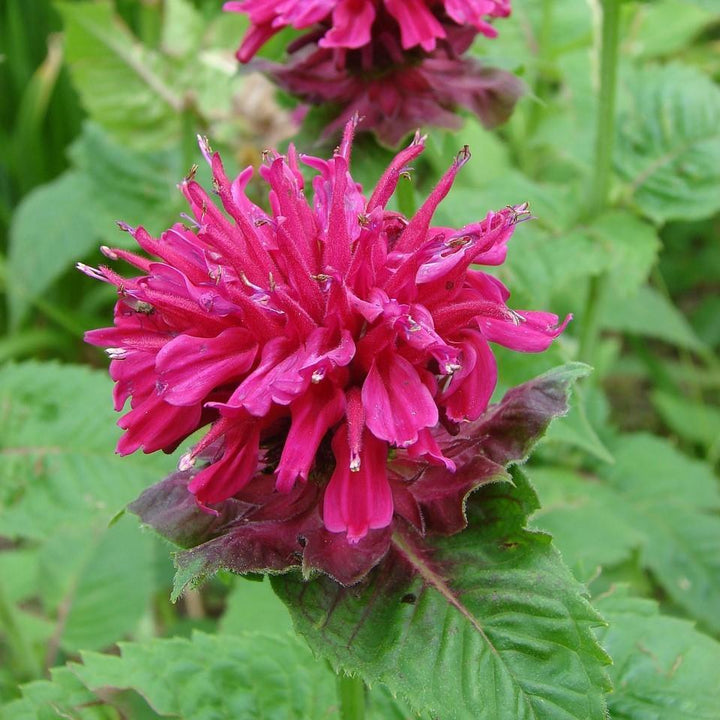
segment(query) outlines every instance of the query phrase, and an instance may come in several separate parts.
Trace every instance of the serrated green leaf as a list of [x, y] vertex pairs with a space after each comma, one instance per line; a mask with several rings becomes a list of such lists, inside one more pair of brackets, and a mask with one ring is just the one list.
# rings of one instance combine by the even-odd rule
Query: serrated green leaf
[[111, 708], [100, 706], [96, 698], [67, 667], [52, 669], [51, 680], [42, 680], [26, 684], [21, 687], [23, 698], [0, 707], [0, 720], [57, 720], [61, 718], [71, 718], [79, 720], [120, 720], [118, 713]]
[[305, 583], [294, 575], [272, 577], [273, 587], [290, 609], [296, 626], [315, 651], [326, 656], [334, 666], [356, 673], [370, 682], [380, 682], [409, 699], [414, 708], [436, 713], [447, 720], [511, 717], [523, 720], [574, 718], [601, 720], [605, 717], [603, 693], [608, 688], [603, 669], [606, 657], [596, 644], [590, 628], [600, 621], [545, 535], [524, 530], [525, 515], [535, 505], [535, 495], [520, 473], [515, 471], [515, 487], [503, 482], [477, 490], [469, 502], [470, 528], [450, 538], [433, 540], [424, 546], [413, 534], [396, 531], [389, 556], [363, 583], [346, 589], [325, 578]]
[[617, 169], [628, 184], [627, 195], [649, 217], [659, 224], [674, 219], [697, 219], [710, 216], [720, 208], [720, 90], [711, 79], [692, 67], [674, 64], [661, 67], [645, 67], [627, 75], [626, 101], [617, 123], [618, 133], [615, 161]]
[[386, 687], [380, 684], [376, 684], [366, 689], [366, 713], [369, 720], [436, 720], [428, 713], [414, 713], [406, 701], [398, 697], [394, 697]]
[[112, 2], [102, 0], [98, 2], [57, 2], [56, 6], [64, 20], [66, 39], [66, 60], [84, 105], [92, 117], [118, 137], [132, 146], [144, 149], [162, 147], [180, 138], [183, 99], [170, 84], [169, 68], [160, 55], [144, 48], [116, 15]]
[[716, 631], [720, 629], [720, 622], [714, 610], [720, 603], [720, 518], [716, 515], [720, 507], [720, 493], [711, 469], [701, 462], [688, 458], [676, 450], [665, 440], [647, 435], [622, 436], [611, 448], [617, 463], [603, 468], [600, 477], [582, 477], [574, 473], [557, 469], [534, 469], [533, 476], [543, 501], [543, 508], [533, 519], [533, 524], [553, 533], [563, 554], [574, 566], [581, 577], [588, 578], [598, 566], [615, 564], [628, 558], [635, 548], [639, 550], [641, 564], [649, 570], [671, 598], [700, 621]]
[[612, 720], [638, 720], [643, 717], [658, 720], [717, 720], [720, 704], [720, 644], [694, 629], [690, 622], [661, 615], [655, 602], [628, 596], [623, 589], [598, 599], [597, 605], [608, 621], [608, 628], [598, 631], [599, 638], [614, 660], [614, 666], [609, 670], [616, 690], [607, 698]]
[[80, 648], [103, 648], [133, 632], [146, 609], [154, 586], [152, 572], [154, 553], [152, 542], [130, 518], [107, 527], [114, 514], [141, 488], [166, 469], [169, 461], [152, 458], [119, 458], [112, 452], [118, 435], [110, 402], [111, 383], [105, 374], [78, 367], [32, 362], [4, 367], [0, 383], [0, 474], [2, 481], [0, 495], [0, 535], [33, 543], [34, 564], [28, 563], [27, 570], [35, 569], [20, 587], [21, 595], [14, 600], [40, 600], [52, 625], [43, 624], [30, 634], [46, 642], [41, 654], [51, 663], [60, 649], [74, 651]]
[[701, 353], [707, 350], [681, 312], [665, 297], [652, 287], [641, 287], [637, 293], [627, 298], [615, 293], [608, 297], [603, 307], [601, 320], [603, 328], [645, 337], [655, 338], [671, 344]]
[[298, 640], [289, 636], [248, 633], [242, 635], [218, 636], [195, 633], [191, 640], [177, 638], [153, 640], [142, 644], [120, 644], [121, 656], [82, 653], [83, 665], [71, 665], [73, 672], [89, 689], [126, 688], [140, 693], [158, 714], [200, 720], [215, 720], [219, 718], [252, 718], [256, 720], [323, 720], [337, 717], [334, 678], [323, 663], [313, 658], [309, 650]]
[[[158, 50], [143, 45], [132, 33], [115, 10], [115, 4], [106, 0], [86, 1], [58, 2], [57, 6], [65, 22], [67, 59], [73, 82], [90, 117], [126, 146], [145, 151], [182, 145], [191, 153], [196, 132], [206, 133], [215, 141], [227, 140], [236, 146], [239, 136], [249, 132], [267, 134], [278, 130], [285, 135], [286, 115], [276, 106], [270, 85], [237, 72], [237, 66], [231, 54], [247, 24], [239, 14], [219, 14], [216, 22], [204, 23], [187, 0], [174, 0], [164, 3], [164, 23], [158, 30], [161, 36]], [[148, 9], [159, 18], [159, 6]]]
[[13, 538], [50, 539], [63, 527], [84, 527], [104, 529], [117, 511], [125, 506], [140, 490], [165, 473], [174, 464], [170, 458], [153, 456], [121, 458], [113, 453], [119, 432], [115, 425], [117, 417], [111, 407], [111, 382], [105, 373], [78, 366], [63, 366], [52, 363], [28, 362], [4, 367], [0, 379], [0, 474], [0, 534]]

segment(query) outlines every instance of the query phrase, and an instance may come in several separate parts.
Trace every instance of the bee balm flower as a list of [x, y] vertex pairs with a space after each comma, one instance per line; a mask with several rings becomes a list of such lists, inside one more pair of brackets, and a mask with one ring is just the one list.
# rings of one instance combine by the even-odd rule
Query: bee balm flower
[[493, 127], [507, 120], [523, 90], [523, 83], [509, 72], [485, 66], [473, 58], [462, 57], [479, 32], [493, 38], [497, 33], [487, 19], [510, 15], [510, 0], [289, 0], [280, 3], [263, 0], [241, 0], [224, 4], [227, 11], [247, 13], [251, 26], [237, 54], [239, 61], [248, 63], [263, 44], [278, 31], [287, 26], [307, 31], [288, 46], [288, 57], [279, 63], [257, 60], [252, 65], [270, 76], [279, 86], [309, 105], [322, 106], [326, 137], [340, 128], [356, 113], [363, 119], [361, 129], [374, 131], [380, 140], [393, 146], [416, 127], [427, 124], [456, 128], [463, 122], [456, 112], [462, 107], [476, 114], [485, 127]]
[[[395, 157], [368, 198], [349, 172], [354, 121], [347, 124], [341, 145], [329, 160], [299, 154], [291, 147], [286, 157], [268, 153], [259, 172], [269, 187], [269, 212], [251, 202], [244, 192], [253, 170], [249, 168], [230, 181], [219, 157], [202, 144], [222, 210], [191, 176], [181, 186], [192, 212], [190, 228], [179, 223], [155, 239], [142, 228], [126, 228], [150, 257], [104, 247], [105, 256], [133, 264], [141, 274], [126, 279], [107, 267], [79, 269], [118, 288], [114, 327], [87, 332], [86, 341], [107, 348], [118, 411], [129, 401], [129, 409], [118, 423], [125, 432], [118, 445], [118, 453], [171, 451], [199, 427], [210, 426], [205, 437], [182, 458], [172, 491], [188, 494], [204, 509], [223, 515], [231, 498], [236, 517], [236, 548], [281, 546], [267, 563], [283, 563], [297, 551], [313, 552], [312, 533], [323, 533], [324, 548], [377, 544], [377, 533], [387, 533], [396, 513], [407, 514], [412, 479], [387, 470], [390, 455], [395, 464], [436, 466], [440, 484], [452, 486], [455, 460], [443, 450], [448, 434], [483, 415], [496, 384], [496, 366], [490, 342], [528, 353], [545, 350], [563, 328], [554, 314], [509, 309], [507, 288], [476, 266], [501, 264], [517, 222], [527, 216], [527, 207], [506, 207], [460, 229], [432, 225], [432, 216], [470, 155], [463, 149], [414, 217], [408, 218], [386, 207], [398, 183], [425, 146], [420, 135]], [[314, 172], [311, 194], [299, 169], [301, 163]], [[417, 491], [427, 498], [427, 482]]]
[[281, 2], [262, 0], [232, 0], [224, 4], [225, 11], [248, 14], [251, 26], [238, 52], [240, 62], [248, 62], [265, 42], [285, 27], [292, 27], [299, 30], [313, 28], [319, 37], [319, 46], [329, 48], [357, 49], [369, 43], [373, 34], [380, 35], [379, 28], [391, 27], [400, 34], [402, 49], [407, 50], [418, 47], [427, 52], [435, 49], [438, 40], [446, 38], [448, 26], [468, 27], [489, 37], [498, 35], [488, 19], [510, 16], [510, 0], [288, 0]]

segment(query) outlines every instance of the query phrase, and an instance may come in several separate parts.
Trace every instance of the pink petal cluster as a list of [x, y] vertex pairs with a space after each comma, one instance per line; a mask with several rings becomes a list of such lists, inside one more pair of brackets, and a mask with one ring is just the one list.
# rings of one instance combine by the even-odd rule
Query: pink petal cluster
[[438, 41], [446, 38], [448, 25], [467, 26], [489, 37], [496, 37], [497, 31], [487, 20], [511, 15], [510, 0], [289, 0], [278, 2], [271, 0], [231, 0], [223, 5], [226, 11], [248, 14], [251, 26], [238, 51], [238, 60], [247, 63], [269, 39], [285, 27], [292, 27], [299, 30], [318, 27], [318, 45], [327, 48], [356, 49], [368, 44], [377, 32], [377, 26], [397, 28], [403, 49], [407, 50], [417, 47], [429, 52], [436, 48]]
[[[403, 499], [388, 481], [387, 457], [438, 467], [440, 482], [450, 482], [455, 465], [437, 443], [438, 432], [456, 432], [460, 424], [477, 419], [486, 409], [498, 375], [489, 342], [525, 352], [544, 351], [565, 326], [551, 313], [510, 310], [504, 284], [475, 266], [501, 264], [517, 222], [527, 216], [526, 207], [506, 207], [460, 229], [432, 226], [432, 216], [470, 155], [464, 149], [412, 219], [388, 209], [388, 203], [403, 175], [425, 147], [419, 136], [391, 162], [368, 199], [351, 176], [349, 166], [355, 122], [350, 122], [331, 160], [300, 155], [291, 147], [286, 157], [268, 153], [259, 172], [269, 187], [269, 213], [249, 200], [246, 193], [252, 167], [229, 180], [219, 156], [202, 143], [222, 210], [191, 176], [181, 185], [191, 209], [190, 228], [178, 223], [156, 239], [141, 228], [126, 228], [149, 257], [118, 249], [102, 248], [107, 257], [134, 265], [142, 274], [126, 279], [108, 267], [79, 269], [118, 288], [114, 327], [87, 332], [86, 341], [108, 349], [116, 410], [131, 405], [118, 423], [124, 430], [118, 453], [170, 451], [199, 428], [210, 424], [209, 432], [179, 463], [199, 504], [204, 508], [234, 497], [271, 516], [276, 506], [286, 517], [299, 489], [310, 488], [303, 500], [321, 508], [323, 528], [356, 544], [374, 529], [387, 528]], [[308, 200], [301, 164], [313, 172], [312, 200]]]
[[497, 34], [489, 19], [510, 15], [510, 0], [289, 0], [280, 3], [263, 0], [241, 0], [225, 3], [225, 10], [249, 14], [251, 26], [237, 53], [240, 62], [248, 62], [268, 39], [286, 26], [308, 31], [289, 46], [290, 58], [282, 64], [259, 61], [254, 64], [275, 79], [282, 87], [308, 104], [334, 107], [335, 116], [325, 130], [326, 136], [334, 132], [356, 113], [363, 119], [363, 128], [374, 130], [381, 140], [393, 145], [414, 128], [428, 123], [453, 128], [461, 123], [455, 112], [460, 106], [475, 112], [488, 128], [506, 120], [522, 91], [522, 83], [508, 72], [482, 66], [477, 60], [461, 57], [479, 32], [491, 38]]

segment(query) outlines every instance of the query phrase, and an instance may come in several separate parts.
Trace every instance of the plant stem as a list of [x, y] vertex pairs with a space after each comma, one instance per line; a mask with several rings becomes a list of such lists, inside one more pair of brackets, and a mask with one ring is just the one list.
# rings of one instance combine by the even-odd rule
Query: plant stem
[[338, 694], [340, 699], [341, 715], [341, 720], [364, 720], [365, 716], [365, 687], [361, 678], [347, 675], [340, 673], [337, 677], [337, 682]]
[[600, 87], [597, 117], [594, 163], [595, 171], [591, 187], [588, 214], [594, 216], [603, 211], [607, 205], [610, 185], [615, 128], [615, 115], [620, 26], [620, 6], [623, 0], [602, 0], [602, 26], [600, 72]]
[[[597, 117], [594, 170], [586, 215], [591, 218], [601, 214], [608, 204], [612, 167], [613, 148], [615, 131], [615, 115], [620, 24], [620, 6], [623, 0], [602, 0], [602, 20], [600, 74], [600, 88]], [[605, 291], [607, 280], [605, 274], [591, 278], [587, 296], [580, 343], [579, 358], [592, 363], [599, 334], [600, 309]]]

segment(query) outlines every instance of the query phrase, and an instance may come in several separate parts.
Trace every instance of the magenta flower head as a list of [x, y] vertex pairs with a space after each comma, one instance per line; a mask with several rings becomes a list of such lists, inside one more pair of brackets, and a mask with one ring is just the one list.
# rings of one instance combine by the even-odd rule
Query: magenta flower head
[[286, 64], [262, 62], [257, 63], [281, 88], [311, 105], [336, 108], [335, 116], [323, 129], [323, 138], [331, 137], [356, 114], [361, 118], [361, 129], [371, 129], [383, 143], [394, 147], [414, 128], [427, 125], [456, 129], [462, 126], [463, 118], [456, 110], [463, 107], [477, 115], [485, 127], [494, 127], [507, 120], [522, 92], [522, 82], [511, 73], [483, 65], [475, 59], [461, 56], [472, 36], [465, 31], [448, 32], [449, 38], [433, 52], [410, 55], [402, 51], [396, 37], [387, 33], [358, 51], [350, 51], [338, 62], [337, 51], [312, 45], [298, 50]]
[[288, 46], [288, 59], [280, 64], [256, 59], [254, 67], [266, 73], [285, 90], [310, 105], [324, 107], [323, 118], [331, 118], [324, 131], [325, 137], [336, 132], [356, 113], [362, 118], [361, 129], [374, 131], [381, 141], [394, 145], [416, 127], [426, 124], [455, 128], [463, 122], [456, 112], [462, 107], [475, 113], [486, 127], [493, 127], [507, 120], [523, 90], [523, 83], [509, 72], [484, 66], [473, 58], [462, 57], [479, 32], [492, 38], [497, 34], [489, 19], [510, 15], [510, 0], [290, 0], [278, 3], [265, 0], [241, 0], [224, 4], [227, 11], [247, 13], [251, 26], [237, 53], [239, 60], [247, 63], [270, 37], [287, 26], [307, 31]]
[[287, 0], [283, 2], [268, 0], [232, 0], [223, 4], [226, 11], [247, 14], [250, 20], [250, 28], [237, 53], [240, 62], [248, 62], [270, 38], [285, 27], [292, 27], [299, 30], [313, 28], [321, 47], [332, 48], [357, 49], [369, 43], [373, 36], [381, 34], [379, 29], [390, 28], [399, 33], [402, 49], [407, 50], [418, 47], [427, 52], [435, 50], [438, 40], [446, 39], [448, 26], [469, 27], [489, 37], [495, 37], [498, 33], [488, 21], [493, 18], [510, 16], [510, 0]]
[[[432, 216], [470, 155], [463, 149], [412, 219], [386, 208], [395, 188], [425, 145], [420, 135], [395, 157], [368, 198], [348, 171], [356, 121], [350, 121], [335, 155], [327, 160], [298, 154], [291, 145], [286, 157], [268, 153], [259, 172], [269, 187], [269, 213], [249, 200], [245, 192], [252, 168], [229, 180], [219, 156], [202, 143], [222, 210], [191, 176], [181, 186], [191, 208], [190, 228], [178, 223], [155, 240], [141, 227], [127, 229], [150, 258], [119, 249], [102, 248], [107, 258], [126, 261], [140, 270], [140, 276], [125, 279], [109, 268], [80, 266], [85, 273], [117, 287], [114, 327], [87, 332], [86, 341], [108, 349], [116, 410], [131, 405], [118, 423], [124, 431], [118, 453], [171, 451], [199, 427], [210, 427], [202, 440], [181, 458], [179, 472], [162, 487], [181, 504], [187, 525], [180, 535], [195, 523], [215, 528], [224, 552], [234, 552], [233, 568], [241, 570], [279, 570], [302, 561], [348, 583], [363, 575], [384, 554], [394, 519], [401, 518], [419, 528], [453, 533], [462, 527], [462, 502], [468, 491], [467, 478], [457, 467], [463, 451], [456, 437], [461, 428], [483, 417], [496, 384], [497, 372], [490, 342], [524, 352], [544, 351], [566, 325], [549, 313], [509, 309], [507, 288], [478, 267], [500, 265], [518, 221], [528, 218], [526, 206], [506, 207], [460, 229], [432, 226]], [[300, 163], [315, 173], [309, 202]], [[417, 483], [417, 468], [433, 470]]]

